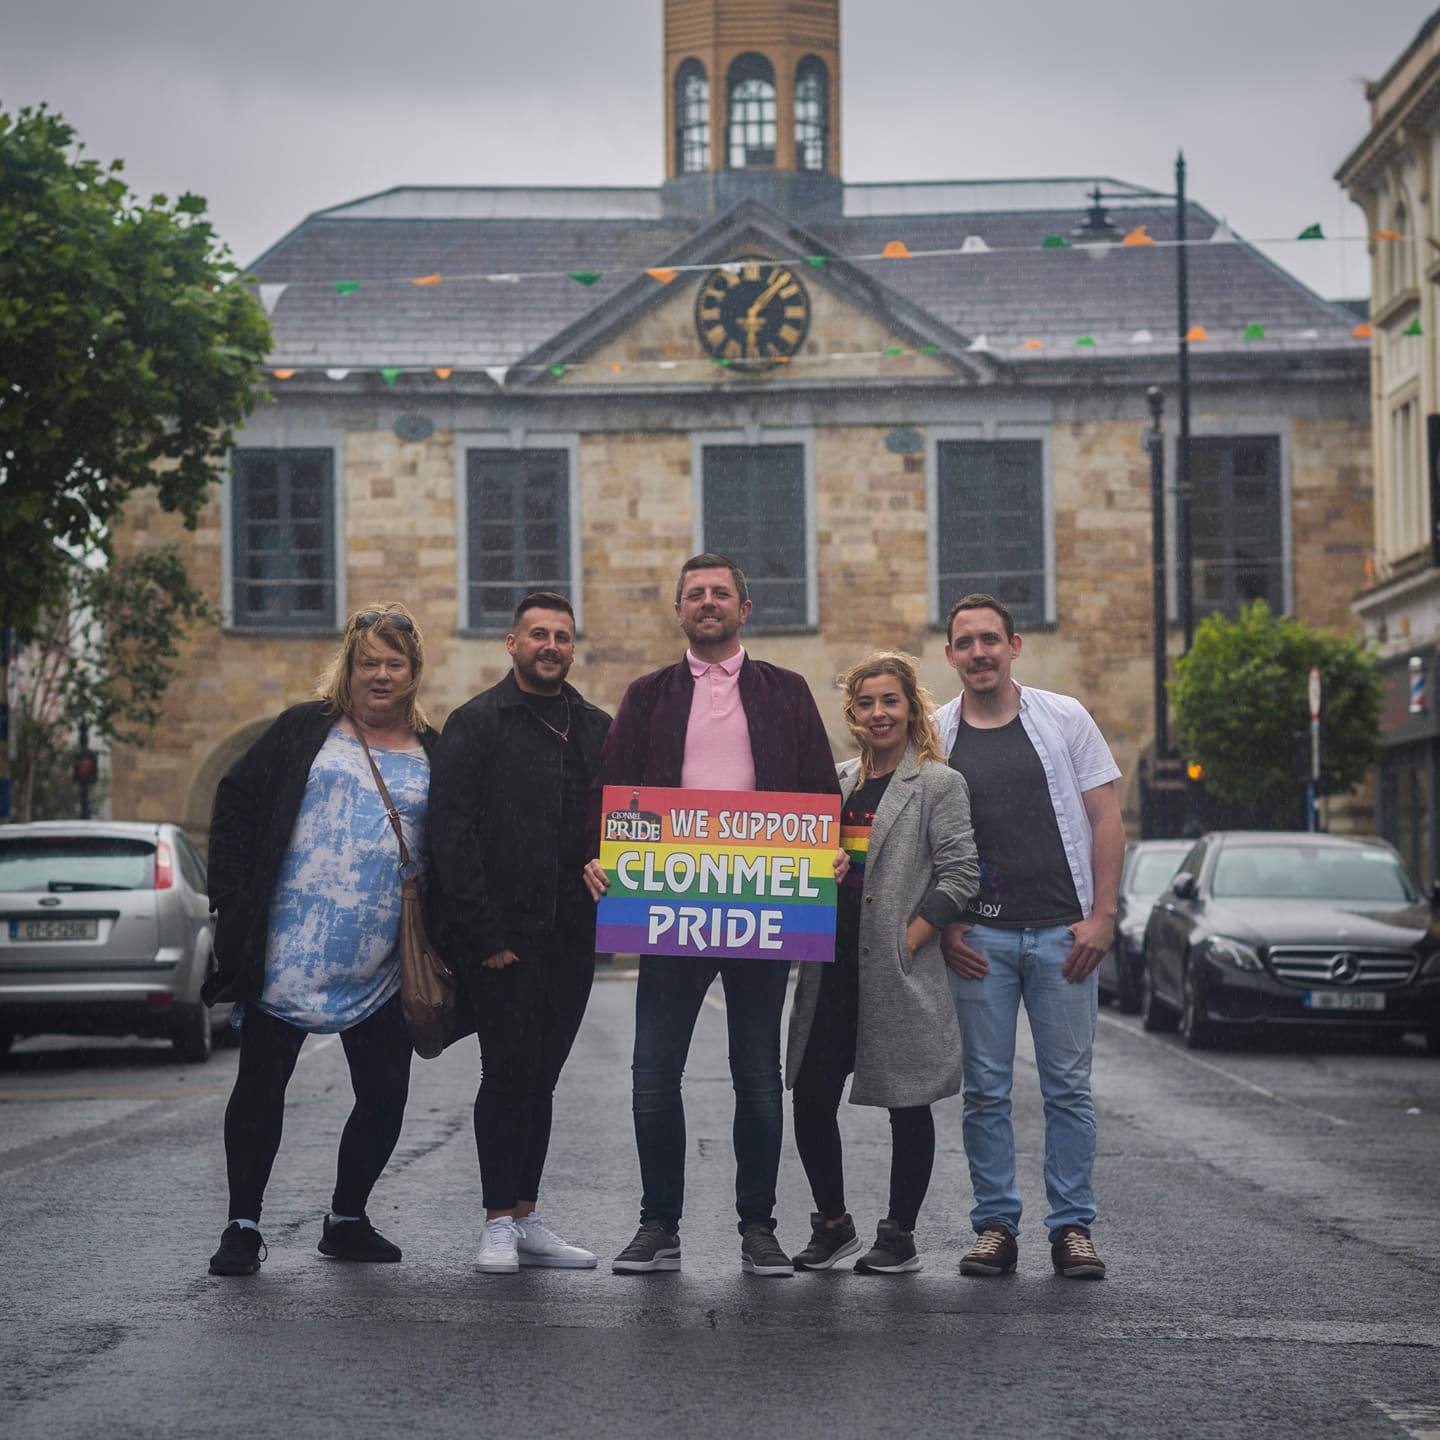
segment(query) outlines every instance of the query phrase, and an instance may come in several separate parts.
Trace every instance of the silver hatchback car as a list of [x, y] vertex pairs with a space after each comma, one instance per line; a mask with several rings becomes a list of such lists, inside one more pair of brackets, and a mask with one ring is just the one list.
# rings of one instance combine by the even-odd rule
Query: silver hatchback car
[[169, 1036], [180, 1058], [193, 1062], [207, 1061], [212, 1051], [212, 1026], [228, 1018], [229, 1006], [205, 1007], [199, 993], [213, 963], [205, 865], [180, 827], [167, 823], [55, 821], [0, 827], [0, 1056], [19, 1034], [48, 1033]]

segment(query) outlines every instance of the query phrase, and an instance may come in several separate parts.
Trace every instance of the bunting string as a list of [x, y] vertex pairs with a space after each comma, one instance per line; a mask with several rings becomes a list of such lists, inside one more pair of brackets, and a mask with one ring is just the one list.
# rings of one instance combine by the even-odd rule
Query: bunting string
[[[1137, 225], [1115, 241], [1074, 241], [1062, 234], [1047, 235], [1038, 244], [992, 245], [979, 234], [967, 235], [959, 246], [912, 250], [901, 238], [888, 241], [880, 251], [842, 255], [830, 253], [766, 258], [767, 262], [818, 269], [831, 262], [868, 263], [885, 261], [899, 263], [990, 255], [1061, 251], [1077, 251], [1097, 260], [1117, 251], [1188, 249], [1230, 244], [1250, 246], [1295, 244], [1400, 243], [1407, 238], [1400, 232], [1382, 229], [1369, 235], [1326, 236], [1319, 224], [1308, 225], [1296, 235], [1246, 239], [1236, 235], [1223, 219], [1208, 237], [1159, 240], [1149, 235], [1147, 225]], [[505, 284], [564, 279], [590, 289], [605, 278], [628, 280], [644, 275], [665, 286], [684, 274], [707, 273], [719, 267], [738, 274], [742, 261], [708, 262], [605, 271], [592, 269], [486, 272], [363, 277], [259, 283], [257, 289], [266, 314], [272, 314], [282, 295], [291, 288], [328, 289], [340, 296], [354, 295], [364, 288], [407, 285], [427, 288], [463, 282]]]

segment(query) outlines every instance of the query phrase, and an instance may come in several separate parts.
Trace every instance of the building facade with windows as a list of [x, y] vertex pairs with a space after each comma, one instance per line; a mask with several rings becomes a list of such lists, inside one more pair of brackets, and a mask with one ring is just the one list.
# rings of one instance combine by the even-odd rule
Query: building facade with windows
[[1397, 846], [1424, 883], [1440, 878], [1440, 544], [1440, 314], [1435, 287], [1440, 281], [1440, 15], [1438, 10], [1381, 79], [1367, 86], [1371, 130], [1338, 170], [1337, 180], [1363, 209], [1371, 236], [1373, 464], [1375, 480], [1374, 575], [1354, 604], [1354, 611], [1381, 650], [1385, 689], [1382, 760], [1376, 789], [1377, 829]]
[[[838, 756], [849, 752], [833, 677], [876, 646], [912, 650], [938, 698], [955, 689], [943, 657], [945, 612], [962, 592], [990, 589], [1011, 604], [1026, 638], [1021, 680], [1077, 694], [1093, 709], [1130, 780], [1151, 739], [1151, 533], [1146, 386], [1168, 390], [1167, 465], [1174, 476], [1175, 250], [1173, 205], [1130, 184], [1097, 180], [845, 185], [841, 173], [836, 0], [669, 0], [665, 8], [666, 179], [658, 188], [398, 189], [311, 215], [252, 266], [273, 313], [272, 395], [238, 437], [227, 479], [187, 544], [224, 617], [221, 633], [193, 641], [155, 744], [116, 759], [116, 813], [177, 815], [203, 833], [217, 777], [279, 708], [306, 695], [351, 605], [397, 597], [419, 613], [427, 635], [426, 702], [439, 716], [505, 672], [502, 638], [517, 594], [545, 585], [572, 597], [583, 639], [574, 678], [596, 702], [614, 706], [630, 678], [681, 653], [671, 605], [678, 564], [702, 548], [731, 553], [748, 571], [755, 605], [749, 648], [810, 678]], [[1372, 531], [1367, 353], [1348, 312], [1321, 300], [1193, 204], [1187, 233], [1217, 240], [1190, 250], [1190, 314], [1209, 337], [1193, 344], [1193, 522], [1197, 614], [1259, 598], [1315, 623], [1348, 626]], [[145, 546], [179, 531], [144, 502], [131, 509], [124, 543]]]

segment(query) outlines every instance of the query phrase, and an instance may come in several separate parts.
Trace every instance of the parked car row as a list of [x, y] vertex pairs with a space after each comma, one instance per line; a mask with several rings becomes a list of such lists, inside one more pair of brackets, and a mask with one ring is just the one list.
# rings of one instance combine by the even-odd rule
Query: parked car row
[[1432, 1052], [1440, 1053], [1440, 917], [1433, 902], [1422, 897], [1393, 847], [1375, 838], [1296, 833], [1228, 831], [1209, 833], [1192, 842], [1142, 841], [1127, 849], [1115, 945], [1101, 967], [1101, 989], [1126, 1011], [1139, 1013], [1148, 1032], [1179, 1030], [1190, 1048], [1209, 1046], [1224, 1035], [1275, 1028], [1352, 1028], [1398, 1036], [1406, 1031], [1423, 1033]]
[[230, 1006], [205, 1007], [199, 992], [213, 964], [205, 862], [181, 829], [173, 824], [58, 821], [0, 827], [0, 1056], [8, 1051], [16, 1035], [46, 1032], [169, 1037], [181, 1059], [194, 1062], [209, 1060], [214, 1028], [228, 1020]]

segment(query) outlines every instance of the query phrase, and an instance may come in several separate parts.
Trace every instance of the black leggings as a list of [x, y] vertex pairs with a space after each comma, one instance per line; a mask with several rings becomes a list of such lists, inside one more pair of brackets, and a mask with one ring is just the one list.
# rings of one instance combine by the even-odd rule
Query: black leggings
[[482, 1078], [474, 1106], [474, 1127], [485, 1209], [503, 1211], [537, 1199], [550, 1139], [553, 1093], [585, 1013], [594, 975], [594, 918], [585, 916], [547, 940], [515, 944], [518, 960], [498, 971], [471, 964], [461, 971], [475, 1017], [482, 1058]]
[[[793, 1092], [794, 1138], [813, 1193], [816, 1209], [824, 1219], [835, 1219], [846, 1213], [842, 1146], [837, 1116], [845, 1081], [854, 1069], [858, 1018], [858, 972], [853, 958], [824, 967], [816, 1011]], [[929, 1105], [889, 1109], [892, 1143], [888, 1216], [905, 1232], [913, 1230], [930, 1181], [935, 1151], [934, 1123]]]
[[[407, 1099], [412, 1050], [397, 994], [370, 1017], [340, 1034], [356, 1099], [340, 1141], [332, 1211], [338, 1215], [360, 1215], [398, 1140]], [[250, 1004], [244, 1010], [238, 1071], [226, 1112], [224, 1128], [229, 1186], [229, 1218], [259, 1221], [264, 1192], [282, 1139], [285, 1091], [308, 1032]]]

